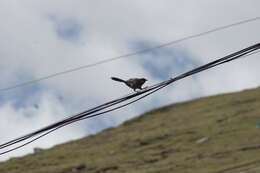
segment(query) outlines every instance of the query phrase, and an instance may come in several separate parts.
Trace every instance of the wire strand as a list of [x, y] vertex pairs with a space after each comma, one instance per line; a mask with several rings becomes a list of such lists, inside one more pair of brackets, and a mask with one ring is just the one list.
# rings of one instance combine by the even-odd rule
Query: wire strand
[[[135, 93], [126, 95], [126, 96], [108, 102], [100, 105], [96, 107], [75, 115], [40, 129], [33, 132], [0, 145], [0, 149], [2, 149], [14, 145], [31, 138], [37, 137], [33, 139], [21, 145], [0, 153], [0, 155], [13, 151], [26, 145], [60, 128], [75, 122], [78, 121], [96, 116], [113, 111], [133, 103], [167, 86], [172, 83], [184, 78], [217, 66], [248, 55], [253, 54], [256, 50], [260, 49], [260, 43], [254, 45], [216, 60], [206, 64], [198, 67], [194, 69], [170, 79], [154, 85]], [[99, 111], [106, 109], [128, 100], [136, 97], [143, 94], [146, 94], [139, 98], [122, 105], [120, 105], [114, 108], [100, 112]], [[41, 136], [36, 137], [37, 135]]]
[[106, 59], [92, 64], [88, 64], [83, 66], [78, 66], [80, 67], [73, 68], [59, 72], [48, 75], [32, 80], [27, 81], [3, 88], [0, 88], [0, 92], [2, 92], [6, 91], [25, 86], [29, 85], [45, 80], [52, 78], [69, 73], [77, 71], [88, 68], [107, 63], [113, 61], [132, 56], [144, 53], [150, 51], [158, 49], [172, 45], [178, 43], [188, 40], [203, 36], [212, 33], [226, 29], [234, 27], [240, 25], [248, 23], [259, 20], [260, 18], [260, 17], [254, 17], [256, 18], [252, 18], [234, 23], [227, 25], [215, 28], [216, 29], [209, 30], [205, 32], [203, 32], [178, 39], [176, 40], [161, 44], [157, 46], [140, 50], [138, 51], [126, 54], [111, 58]]
[[143, 96], [130, 102], [123, 105], [119, 106], [115, 108], [110, 109], [106, 111], [104, 111], [100, 113], [94, 114], [86, 117], [78, 118], [80, 119], [75, 119], [71, 121], [56, 127], [48, 131], [33, 139], [25, 143], [10, 149], [6, 151], [0, 153], [0, 155], [2, 155], [18, 149], [23, 147], [43, 137], [63, 127], [75, 122], [83, 120], [97, 116], [103, 114], [119, 109], [135, 102], [136, 102], [141, 99], [148, 96], [149, 95], [166, 86], [167, 85], [165, 85]]

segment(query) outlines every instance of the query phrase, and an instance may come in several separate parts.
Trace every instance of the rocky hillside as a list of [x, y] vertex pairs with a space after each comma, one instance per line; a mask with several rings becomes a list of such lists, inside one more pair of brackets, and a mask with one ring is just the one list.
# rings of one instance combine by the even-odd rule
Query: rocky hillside
[[148, 112], [138, 117], [128, 121], [117, 127], [105, 130], [95, 135], [56, 146], [50, 149], [41, 151], [19, 158], [13, 158], [5, 162], [0, 163], [0, 173], [121, 173], [123, 172], [132, 173], [236, 173], [240, 172], [247, 173], [260, 173], [260, 88], [235, 93], [213, 96], [167, 106], [154, 110]]

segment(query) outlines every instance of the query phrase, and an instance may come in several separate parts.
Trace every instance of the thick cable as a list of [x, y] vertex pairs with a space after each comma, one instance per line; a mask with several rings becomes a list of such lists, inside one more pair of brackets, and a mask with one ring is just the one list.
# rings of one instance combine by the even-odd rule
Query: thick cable
[[[0, 155], [14, 150], [22, 147], [48, 134], [58, 129], [74, 122], [106, 113], [120, 108], [126, 106], [139, 100], [155, 92], [176, 81], [195, 74], [221, 64], [229, 62], [238, 58], [240, 58], [244, 56], [248, 56], [249, 54], [253, 54], [256, 50], [260, 49], [260, 43], [254, 45], [234, 53], [201, 66], [187, 72], [165, 81], [146, 88], [138, 92], [131, 94], [125, 96], [106, 103], [101, 105], [70, 117], [56, 123], [52, 124], [34, 132], [16, 139], [10, 141], [1, 145], [0, 144], [0, 149], [2, 149], [23, 141], [43, 133], [45, 133], [40, 136], [39, 136], [32, 140], [24, 144], [17, 147], [4, 152], [0, 153]], [[133, 101], [109, 110], [98, 113], [97, 112], [105, 109], [120, 103], [138, 96], [147, 92], [149, 93]]]

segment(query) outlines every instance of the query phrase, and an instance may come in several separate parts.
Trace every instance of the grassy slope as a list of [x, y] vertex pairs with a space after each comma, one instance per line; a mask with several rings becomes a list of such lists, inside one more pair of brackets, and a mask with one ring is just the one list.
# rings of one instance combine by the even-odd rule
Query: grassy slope
[[[256, 160], [260, 158], [260, 128], [256, 128], [256, 122], [260, 122], [260, 88], [235, 93], [208, 97], [168, 106], [148, 112], [117, 127], [108, 129], [95, 135], [91, 136], [64, 144], [58, 145], [48, 150], [33, 154], [20, 158], [14, 158], [0, 164], [0, 173], [68, 173], [73, 172], [72, 169], [82, 163], [86, 164], [86, 168], [82, 169], [80, 173], [122, 172], [135, 173], [156, 173], [160, 172], [193, 173], [209, 173]], [[256, 162], [233, 170], [223, 172], [238, 172], [260, 166], [260, 162]], [[204, 137], [209, 137], [208, 141], [201, 143], [196, 143], [197, 140]], [[251, 172], [258, 172], [253, 170]]]

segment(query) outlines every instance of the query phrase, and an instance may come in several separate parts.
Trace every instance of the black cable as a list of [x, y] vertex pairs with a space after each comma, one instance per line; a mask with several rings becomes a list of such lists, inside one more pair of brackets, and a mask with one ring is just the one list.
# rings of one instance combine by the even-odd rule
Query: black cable
[[162, 86], [151, 92], [141, 97], [130, 102], [125, 104], [112, 109], [110, 109], [106, 111], [89, 116], [80, 118], [81, 119], [76, 119], [72, 121], [68, 122], [65, 124], [61, 124], [61, 125], [54, 128], [35, 138], [23, 144], [8, 150], [1, 153], [0, 154], [1, 155], [5, 154], [18, 149], [23, 147], [43, 137], [61, 128], [62, 127], [63, 127], [75, 122], [90, 118], [103, 114], [119, 109], [135, 102], [136, 102], [141, 99], [148, 96], [149, 95], [166, 86], [168, 85], [163, 85], [165, 86]]
[[[176, 81], [195, 74], [208, 69], [234, 60], [241, 57], [246, 56], [256, 50], [260, 49], [260, 43], [254, 45], [234, 53], [201, 66], [196, 68], [192, 70], [165, 81], [146, 88], [138, 92], [132, 93], [118, 99], [116, 99], [98, 106], [83, 112], [62, 120], [60, 121], [40, 129], [33, 132], [0, 145], [0, 149], [2, 149], [23, 141], [38, 135], [41, 135], [34, 139], [19, 146], [4, 152], [0, 153], [0, 155], [13, 151], [26, 145], [52, 132], [60, 128], [75, 122], [78, 121], [96, 116], [118, 109], [133, 103], [159, 90]], [[148, 93], [141, 97], [130, 102], [102, 112], [98, 112], [100, 111], [128, 100], [143, 94]]]
[[45, 131], [56, 127], [60, 125], [68, 122], [75, 119], [80, 118], [89, 114], [94, 113], [106, 108], [122, 102], [131, 98], [139, 95], [150, 91], [157, 87], [159, 85], [155, 85], [139, 92], [134, 93], [112, 101], [106, 103], [98, 106], [94, 108], [88, 110], [72, 116], [55, 123], [42, 128], [26, 135], [15, 139], [8, 142], [0, 145], [0, 149], [4, 148], [9, 146], [27, 139], [37, 135]]

